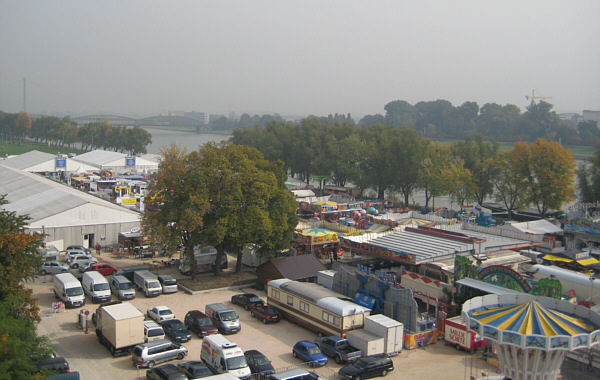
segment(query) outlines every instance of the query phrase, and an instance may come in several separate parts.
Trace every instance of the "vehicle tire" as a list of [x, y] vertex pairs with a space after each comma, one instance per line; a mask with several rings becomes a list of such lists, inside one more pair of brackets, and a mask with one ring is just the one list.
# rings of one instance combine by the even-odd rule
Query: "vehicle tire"
[[48, 272], [44, 269], [41, 270], [41, 275], [46, 275], [47, 273]]
[[58, 294], [57, 295], [56, 290], [54, 290], [54, 294], [55, 298], [59, 299]]
[[72, 265], [73, 270], [74, 269], [78, 269], [79, 268], [79, 264], [76, 263]]
[[295, 351], [291, 352], [293, 353], [294, 358], [297, 358], [297, 355]]
[[115, 275], [117, 271], [115, 269], [112, 273], [112, 275]]
[[255, 315], [254, 311], [251, 311], [251, 317], [255, 317]]
[[197, 337], [201, 339], [203, 338], [202, 333], [203, 332], [199, 331], [197, 333]]
[[148, 364], [148, 368], [150, 369], [154, 367], [155, 363], [154, 361], [149, 361]]
[[362, 376], [359, 375], [354, 378], [356, 380], [362, 380]]
[[267, 324], [267, 322], [266, 318], [263, 318], [262, 320], [263, 324]]
[[183, 353], [179, 353], [177, 356], [178, 361], [179, 360], [182, 360], [185, 356]]
[[336, 355], [335, 358], [335, 362], [338, 364], [342, 364], [343, 362], [343, 360], [341, 356], [340, 355]]
[[245, 308], [248, 312], [249, 308], [249, 305], [247, 304], [246, 303]]
[[457, 343], [455, 346], [455, 347], [459, 352], [461, 350], [461, 346]]
[[116, 351], [115, 347], [111, 344], [110, 349], [110, 351], [113, 357], [116, 357]]
[[318, 337], [323, 337], [324, 336], [323, 332], [319, 331], [318, 333]]
[[382, 377], [385, 377], [387, 374], [387, 370], [383, 370], [381, 374]]

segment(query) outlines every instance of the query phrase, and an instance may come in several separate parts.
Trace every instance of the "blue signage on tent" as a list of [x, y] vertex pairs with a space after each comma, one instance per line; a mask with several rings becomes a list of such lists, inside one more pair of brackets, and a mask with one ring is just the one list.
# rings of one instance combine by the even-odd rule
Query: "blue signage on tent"
[[66, 167], [66, 157], [56, 157], [56, 168], [58, 169], [60, 168], [65, 169]]
[[126, 159], [126, 166], [136, 166], [136, 157], [134, 156], [127, 156]]

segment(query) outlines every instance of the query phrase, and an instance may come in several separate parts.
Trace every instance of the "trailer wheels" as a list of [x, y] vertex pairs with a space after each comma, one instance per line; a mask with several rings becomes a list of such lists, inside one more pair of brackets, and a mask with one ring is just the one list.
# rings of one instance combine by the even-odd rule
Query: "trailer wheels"
[[148, 368], [150, 368], [150, 369], [154, 367], [155, 363], [154, 361], [149, 361], [148, 364]]

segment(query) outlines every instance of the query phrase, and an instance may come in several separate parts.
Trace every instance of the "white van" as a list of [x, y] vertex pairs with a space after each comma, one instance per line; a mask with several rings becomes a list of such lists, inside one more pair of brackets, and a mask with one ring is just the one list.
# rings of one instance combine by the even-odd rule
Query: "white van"
[[112, 275], [110, 282], [110, 287], [112, 292], [119, 300], [134, 299], [136, 295], [135, 289], [134, 288], [133, 283], [123, 276], [117, 275]]
[[218, 373], [223, 373], [228, 372], [240, 378], [245, 378], [250, 377], [251, 373], [247, 363], [242, 349], [221, 334], [214, 334], [203, 338], [201, 353], [201, 358], [209, 368]]
[[73, 274], [69, 273], [63, 273], [54, 275], [54, 293], [57, 298], [64, 303], [66, 307], [80, 307], [85, 305], [85, 298], [81, 283], [77, 280]]
[[144, 271], [138, 271], [134, 272], [134, 282], [138, 289], [144, 293], [146, 297], [157, 296], [162, 293], [162, 288], [158, 280], [157, 276], [150, 272], [146, 270]]
[[91, 298], [93, 303], [106, 302], [111, 300], [111, 294], [108, 282], [103, 275], [96, 271], [88, 271], [83, 274], [82, 281], [82, 286], [85, 293]]

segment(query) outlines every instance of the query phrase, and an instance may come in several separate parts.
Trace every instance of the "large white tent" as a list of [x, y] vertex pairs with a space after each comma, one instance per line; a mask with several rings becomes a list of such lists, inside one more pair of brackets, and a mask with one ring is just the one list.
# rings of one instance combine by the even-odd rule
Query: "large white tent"
[[158, 164], [156, 160], [152, 160], [142, 157], [137, 157], [118, 152], [102, 150], [95, 150], [75, 156], [72, 159], [81, 163], [99, 167], [101, 169], [108, 169], [117, 173], [123, 173], [128, 171], [147, 172], [157, 171], [158, 167]]
[[9, 167], [29, 172], [38, 173], [49, 173], [61, 171], [66, 171], [67, 173], [71, 173], [82, 170], [88, 172], [99, 171], [99, 167], [94, 165], [78, 162], [64, 155], [56, 155], [35, 150], [33, 150], [22, 154], [13, 156], [0, 160], [0, 164]]
[[19, 215], [26, 215], [30, 217], [27, 228], [30, 232], [45, 234], [47, 243], [52, 243], [60, 249], [72, 244], [81, 244], [85, 246], [92, 246], [96, 243], [106, 246], [117, 242], [119, 232], [129, 231], [133, 228], [139, 228], [141, 213], [120, 206], [92, 195], [34, 174], [11, 168], [0, 164], [0, 194], [6, 195], [7, 204], [3, 206], [5, 210], [15, 212]]

